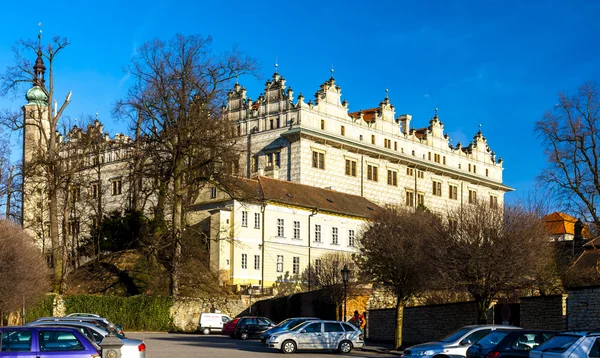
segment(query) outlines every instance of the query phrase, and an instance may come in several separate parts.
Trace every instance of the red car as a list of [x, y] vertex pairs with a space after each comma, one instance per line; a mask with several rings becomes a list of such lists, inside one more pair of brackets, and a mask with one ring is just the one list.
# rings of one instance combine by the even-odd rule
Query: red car
[[235, 318], [230, 321], [224, 324], [222, 330], [221, 334], [233, 336], [233, 334], [235, 330], [235, 328], [240, 319], [241, 318]]

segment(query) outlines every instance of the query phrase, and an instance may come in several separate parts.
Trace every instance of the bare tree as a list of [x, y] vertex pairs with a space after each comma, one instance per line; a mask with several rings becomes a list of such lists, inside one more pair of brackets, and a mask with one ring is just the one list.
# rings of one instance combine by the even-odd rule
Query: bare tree
[[434, 231], [427, 241], [427, 250], [429, 261], [435, 265], [437, 282], [442, 287], [449, 290], [466, 291], [477, 302], [479, 323], [487, 323], [486, 313], [497, 294], [501, 292], [528, 288], [532, 287], [539, 269], [544, 259], [552, 257], [551, 244], [547, 238], [544, 224], [540, 216], [517, 205], [504, 208], [492, 207], [484, 203], [468, 205], [448, 214], [448, 221], [438, 221]]
[[48, 290], [48, 269], [42, 253], [31, 238], [17, 224], [4, 220], [0, 220], [0, 276], [4, 278], [0, 283], [0, 312], [6, 312], [18, 310], [23, 302], [27, 304], [33, 303]]
[[600, 195], [600, 89], [597, 83], [589, 82], [583, 84], [575, 95], [571, 96], [560, 92], [558, 102], [553, 109], [547, 111], [541, 120], [536, 123], [535, 131], [543, 141], [548, 162], [547, 168], [538, 177], [538, 181], [552, 189], [554, 194], [565, 209], [576, 213], [589, 222], [593, 222], [597, 228], [600, 227], [600, 214], [598, 210]]
[[[7, 68], [5, 72], [0, 75], [0, 94], [4, 95], [22, 93], [25, 87], [33, 82], [31, 98], [36, 104], [25, 108], [20, 115], [16, 112], [5, 111], [1, 119], [3, 124], [14, 130], [29, 132], [35, 137], [39, 148], [31, 152], [31, 157], [24, 158], [24, 186], [29, 185], [33, 191], [41, 190], [40, 186], [34, 183], [35, 177], [43, 178], [44, 185], [43, 192], [48, 194], [45, 202], [48, 203], [49, 232], [52, 254], [52, 264], [54, 272], [53, 288], [54, 292], [62, 292], [64, 283], [63, 279], [64, 269], [64, 247], [61, 242], [59, 226], [60, 216], [58, 202], [60, 178], [60, 152], [58, 140], [56, 133], [59, 128], [59, 123], [63, 113], [70, 101], [70, 92], [60, 107], [53, 111], [51, 105], [55, 99], [54, 62], [57, 56], [70, 42], [65, 38], [55, 37], [48, 45], [41, 46], [41, 32], [38, 42], [28, 41], [19, 41], [13, 48], [15, 59], [15, 65]], [[42, 230], [44, 230], [45, 221], [42, 217]], [[48, 69], [48, 82], [44, 79]], [[34, 65], [30, 59], [37, 57]], [[23, 113], [29, 120], [23, 121]], [[26, 132], [23, 140], [28, 140]], [[32, 193], [23, 192], [24, 196]]]
[[335, 306], [336, 319], [346, 320], [346, 317], [342, 317], [341, 310], [344, 298], [344, 286], [341, 271], [346, 264], [353, 274], [346, 286], [346, 297], [352, 297], [356, 290], [357, 278], [361, 276], [357, 269], [354, 268], [355, 264], [351, 253], [337, 252], [330, 253], [326, 253], [318, 257], [313, 264], [308, 267], [302, 275], [304, 282], [312, 281], [310, 285], [313, 289], [321, 289], [327, 302]]
[[178, 276], [181, 251], [181, 236], [186, 224], [184, 207], [191, 203], [193, 193], [207, 183], [225, 180], [224, 175], [228, 173], [229, 164], [239, 156], [230, 123], [221, 119], [222, 104], [226, 97], [226, 89], [232, 85], [232, 80], [238, 76], [254, 72], [256, 67], [253, 60], [243, 55], [235, 49], [220, 55], [213, 54], [210, 47], [211, 39], [197, 35], [189, 36], [176, 35], [173, 39], [167, 42], [155, 40], [142, 45], [128, 69], [134, 82], [127, 95], [116, 107], [116, 114], [131, 120], [137, 140], [143, 140], [143, 148], [138, 148], [135, 156], [138, 163], [133, 167], [137, 171], [146, 171], [142, 175], [152, 179], [156, 183], [157, 203], [155, 207], [155, 218], [164, 218], [167, 230], [168, 242], [171, 248], [171, 258], [172, 294], [178, 296]]
[[385, 211], [379, 212], [374, 220], [366, 228], [359, 241], [360, 251], [357, 256], [359, 264], [364, 271], [369, 273], [375, 281], [382, 283], [390, 289], [396, 297], [396, 305], [397, 313], [396, 320], [395, 347], [399, 349], [402, 345], [402, 331], [404, 307], [415, 297], [429, 288], [430, 275], [424, 248], [425, 238], [432, 223], [436, 218], [431, 214], [423, 210], [411, 211], [387, 209]]

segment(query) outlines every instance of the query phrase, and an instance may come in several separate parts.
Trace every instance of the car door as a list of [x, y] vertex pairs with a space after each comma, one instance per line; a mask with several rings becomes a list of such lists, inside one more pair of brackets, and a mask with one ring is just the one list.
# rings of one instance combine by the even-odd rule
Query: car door
[[35, 345], [35, 337], [32, 333], [32, 330], [13, 330], [8, 328], [0, 331], [1, 333], [1, 340], [0, 342], [1, 350], [0, 357], [36, 358]]
[[326, 346], [324, 349], [337, 349], [340, 342], [345, 338], [347, 334], [346, 334], [344, 329], [340, 323], [336, 322], [324, 322], [324, 335]]
[[308, 325], [301, 329], [298, 335], [298, 349], [311, 349], [320, 348], [325, 346], [325, 341], [322, 330], [322, 322], [315, 322]]
[[87, 339], [81, 335], [78, 337], [74, 331], [60, 331], [46, 330], [42, 328], [39, 329], [37, 334], [38, 342], [38, 351], [36, 357], [41, 358], [71, 357], [75, 358], [91, 356], [90, 351], [83, 342], [82, 339]]

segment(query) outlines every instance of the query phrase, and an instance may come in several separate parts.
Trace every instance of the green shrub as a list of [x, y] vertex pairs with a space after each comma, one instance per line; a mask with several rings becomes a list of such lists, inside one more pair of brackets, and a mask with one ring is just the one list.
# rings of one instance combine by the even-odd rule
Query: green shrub
[[47, 294], [49, 295], [42, 296], [39, 301], [34, 304], [30, 306], [25, 306], [25, 322], [30, 322], [40, 317], [48, 317], [53, 315], [53, 304], [55, 296], [54, 294]]
[[173, 303], [171, 297], [154, 296], [140, 295], [128, 297], [89, 295], [77, 295], [75, 296], [65, 296], [64, 299], [67, 314], [76, 312], [85, 313], [96, 313], [116, 324], [121, 324], [125, 331], [168, 331], [171, 327], [170, 308]]

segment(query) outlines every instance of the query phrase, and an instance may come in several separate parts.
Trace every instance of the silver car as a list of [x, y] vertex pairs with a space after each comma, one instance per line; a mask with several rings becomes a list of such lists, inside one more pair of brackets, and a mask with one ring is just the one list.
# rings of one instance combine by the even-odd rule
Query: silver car
[[270, 348], [277, 349], [284, 353], [293, 353], [299, 350], [316, 350], [321, 349], [336, 350], [343, 354], [347, 354], [354, 348], [359, 348], [364, 346], [364, 341], [360, 329], [348, 323], [339, 321], [319, 320], [311, 320], [303, 323], [295, 327], [290, 330], [276, 333], [267, 340], [266, 345]]
[[533, 349], [529, 353], [529, 357], [534, 358], [565, 358], [569, 357], [580, 358], [589, 358], [600, 357], [600, 332], [567, 332], [556, 335]]
[[466, 357], [467, 349], [474, 343], [485, 336], [492, 331], [500, 328], [505, 329], [522, 329], [518, 327], [500, 325], [469, 325], [461, 328], [451, 333], [445, 337], [439, 340], [413, 346], [406, 349], [402, 355], [406, 358], [429, 358], [433, 357], [440, 358], [461, 358]]
[[[35, 321], [27, 324], [27, 326], [53, 326], [72, 327], [77, 329], [87, 337], [91, 341], [98, 344], [110, 333], [107, 330], [93, 323], [88, 322], [68, 321]], [[143, 340], [126, 338], [123, 336], [115, 332], [111, 332], [119, 338], [124, 345], [121, 348], [121, 358], [146, 358], [146, 346]]]

